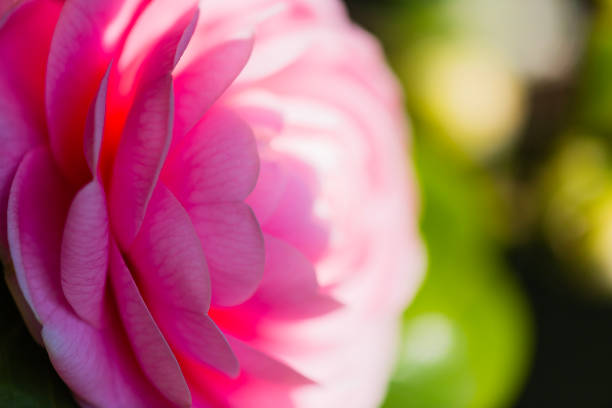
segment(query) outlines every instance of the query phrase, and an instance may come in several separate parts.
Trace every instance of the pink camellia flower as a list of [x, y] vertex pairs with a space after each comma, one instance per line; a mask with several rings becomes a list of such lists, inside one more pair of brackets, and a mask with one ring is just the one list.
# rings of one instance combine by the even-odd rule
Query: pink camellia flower
[[399, 314], [419, 281], [421, 262], [409, 174], [405, 161], [405, 125], [396, 84], [384, 64], [378, 46], [367, 34], [350, 24], [340, 3], [333, 0], [208, 0], [199, 5], [191, 0], [29, 0], [2, 2], [0, 24], [0, 249], [10, 271], [6, 280], [33, 336], [45, 347], [53, 365], [83, 407], [370, 407], [381, 401], [393, 360]]

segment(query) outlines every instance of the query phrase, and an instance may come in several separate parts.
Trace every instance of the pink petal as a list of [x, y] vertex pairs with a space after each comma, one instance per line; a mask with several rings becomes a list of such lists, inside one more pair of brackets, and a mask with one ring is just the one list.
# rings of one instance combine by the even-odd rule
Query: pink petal
[[185, 15], [171, 27], [159, 41], [144, 61], [139, 75], [135, 99], [125, 125], [115, 159], [111, 184], [110, 206], [114, 229], [121, 248], [127, 249], [137, 233], [145, 214], [148, 202], [154, 189], [171, 142], [174, 110], [174, 96], [170, 72], [192, 32], [198, 15], [196, 10]]
[[252, 82], [270, 76], [295, 62], [312, 44], [312, 36], [311, 30], [297, 29], [290, 27], [286, 27], [281, 31], [283, 35], [267, 36], [263, 36], [257, 41], [252, 57], [238, 78], [236, 83]]
[[95, 97], [89, 109], [86, 122], [84, 137], [84, 152], [87, 164], [93, 176], [97, 177], [99, 159], [102, 143], [102, 139], [104, 131], [104, 126], [106, 111], [106, 99], [108, 86], [108, 82], [111, 70], [112, 64], [110, 64], [104, 76], [101, 81]]
[[[135, 85], [136, 75], [140, 69], [151, 80], [158, 76], [168, 74], [175, 66], [186, 47], [194, 31], [198, 18], [198, 2], [194, 0], [157, 0], [150, 3], [135, 22], [127, 37], [117, 65], [122, 78], [120, 87], [125, 91]], [[152, 65], [147, 61], [157, 61]]]
[[30, 334], [36, 342], [42, 345], [42, 339], [41, 334], [42, 326], [38, 321], [31, 308], [27, 302], [20, 288], [14, 271], [6, 270], [4, 275], [7, 286], [14, 300]]
[[8, 237], [11, 254], [18, 282], [24, 296], [39, 321], [44, 324], [58, 307], [66, 304], [62, 294], [60, 282], [60, 254], [63, 229], [70, 202], [70, 193], [66, 190], [65, 183], [54, 163], [52, 156], [46, 148], [37, 148], [26, 155], [19, 166], [11, 188], [8, 206]]
[[44, 71], [52, 34], [61, 6], [59, 2], [48, 0], [24, 2], [15, 7], [0, 19], [0, 61], [4, 61], [0, 65], [0, 144], [3, 148], [0, 163], [0, 255], [7, 246], [6, 226], [6, 215], [10, 186], [16, 170], [25, 153], [41, 142], [46, 132], [43, 95], [44, 91]]
[[117, 247], [113, 245], [111, 252], [111, 278], [118, 306], [123, 323], [135, 354], [143, 370], [148, 378], [168, 400], [179, 406], [191, 406], [191, 396], [179, 365], [173, 353], [150, 313], [139, 292], [130, 272], [124, 262], [122, 256]]
[[182, 310], [178, 313], [170, 309], [157, 308], [153, 312], [164, 333], [175, 350], [182, 355], [208, 365], [232, 377], [236, 376], [239, 371], [239, 363], [225, 337], [213, 321], [205, 314]]
[[[399, 111], [397, 101], [382, 101], [390, 97], [381, 95], [389, 92], [375, 90], [365, 84], [363, 80], [357, 80], [344, 71], [328, 73], [329, 69], [312, 64], [296, 64], [263, 84], [269, 91], [286, 96], [291, 99], [295, 98], [311, 104], [313, 111], [329, 112], [329, 107], [333, 106], [337, 117], [333, 126], [315, 121], [304, 117], [299, 126], [307, 126], [313, 132], [327, 131], [329, 135], [328, 139], [343, 145], [353, 142], [349, 135], [358, 132], [363, 135], [359, 144], [350, 145], [363, 155], [364, 185], [378, 190], [383, 188], [396, 189], [397, 185], [395, 178], [382, 176], [403, 171], [403, 158], [399, 158], [405, 146], [403, 138], [381, 138], [380, 135], [393, 134], [404, 134], [403, 121], [397, 119], [404, 115]], [[386, 82], [387, 86], [379, 87], [396, 89], [393, 79], [386, 75], [381, 78], [381, 82]], [[380, 157], [386, 157], [390, 152], [398, 155], [386, 160], [379, 160]], [[332, 86], [335, 92], [328, 91]]]
[[202, 244], [209, 269], [212, 287], [212, 300], [213, 304], [224, 306], [231, 306], [241, 303], [254, 293], [262, 278], [265, 260], [265, 254], [263, 236], [256, 219], [249, 206], [240, 201], [233, 203], [211, 204], [195, 206], [190, 209], [189, 214]]
[[277, 384], [281, 384], [291, 386], [297, 386], [313, 384], [313, 381], [305, 377], [286, 364], [271, 356], [263, 352], [256, 349], [244, 342], [231, 336], [226, 336], [229, 342], [239, 359], [241, 366], [243, 372], [251, 376]]
[[83, 135], [88, 110], [98, 90], [98, 86], [104, 75], [116, 46], [119, 42], [119, 36], [115, 37], [113, 42], [105, 42], [105, 32], [112, 22], [123, 26], [114, 28], [121, 33], [132, 19], [127, 16], [116, 21], [115, 17], [123, 13], [134, 14], [143, 2], [139, 0], [113, 0], [101, 2], [86, 0], [72, 0], [65, 2], [54, 33], [47, 64], [46, 92], [47, 119], [49, 126], [50, 143], [53, 153], [65, 175], [73, 181], [81, 184], [87, 181], [87, 167], [83, 152]]
[[61, 250], [61, 282], [64, 295], [78, 316], [97, 327], [102, 325], [104, 301], [108, 262], [109, 226], [104, 191], [98, 180], [94, 180], [85, 186], [78, 192], [71, 205], [66, 222]]
[[210, 303], [210, 281], [205, 257], [200, 242], [188, 215], [178, 201], [167, 188], [160, 183], [155, 190], [140, 231], [128, 253], [129, 259], [135, 267], [134, 273], [146, 302], [152, 307], [158, 304], [171, 309], [177, 313], [190, 312], [205, 314], [208, 310]]
[[113, 326], [103, 330], [97, 330], [74, 315], [67, 308], [59, 308], [51, 320], [45, 324], [42, 333], [44, 344], [53, 365], [58, 373], [85, 406], [128, 408], [165, 408], [171, 405], [144, 376], [123, 334], [123, 330], [116, 318], [112, 320]]
[[263, 226], [277, 210], [279, 204], [286, 190], [289, 180], [289, 176], [287, 172], [279, 161], [272, 159], [261, 160], [258, 182], [255, 187], [246, 200], [253, 210], [259, 223]]
[[265, 353], [261, 352], [247, 344], [228, 335], [228, 340], [239, 359], [241, 365], [240, 374], [237, 378], [233, 379], [223, 376], [194, 360], [186, 358], [181, 358], [181, 365], [189, 382], [193, 389], [194, 405], [198, 407], [235, 407], [292, 407], [290, 396], [292, 389], [296, 387], [314, 384], [311, 380], [305, 377], [281, 361]]
[[213, 203], [243, 200], [253, 188], [257, 179], [259, 160], [256, 143], [251, 130], [247, 124], [229, 110], [218, 109], [212, 112], [199, 122], [193, 130], [175, 147], [170, 155], [162, 178], [187, 209], [194, 205], [205, 203]]
[[233, 106], [234, 111], [250, 125], [254, 132], [257, 140], [261, 141], [266, 140], [270, 140], [271, 138], [280, 134], [284, 127], [284, 119], [282, 113], [274, 109], [247, 104], [240, 106], [241, 105]]
[[111, 183], [110, 200], [110, 209], [112, 226], [122, 249], [128, 248], [140, 228], [149, 201], [154, 189], [170, 144], [173, 108], [172, 80], [170, 76], [165, 76], [141, 92], [138, 96], [128, 118], [115, 159]]
[[0, 20], [1, 22], [3, 16], [15, 6], [19, 1], [20, 0], [1, 0], [0, 3]]
[[261, 224], [263, 232], [276, 237], [289, 243], [312, 260], [318, 260], [324, 253], [328, 246], [329, 233], [326, 223], [318, 218], [314, 210], [314, 199], [317, 193], [318, 186], [312, 181], [311, 170], [301, 164], [283, 157], [276, 156], [264, 163], [257, 185], [247, 201], [251, 205]]
[[292, 246], [283, 241], [265, 234], [266, 254], [266, 262], [264, 275], [261, 283], [256, 293], [241, 307], [247, 310], [252, 308], [267, 316], [278, 318], [301, 318], [323, 314], [339, 308], [340, 303], [322, 291], [317, 282], [315, 271], [311, 262]]
[[180, 71], [175, 80], [176, 110], [174, 129], [174, 137], [179, 139], [192, 129], [204, 114], [236, 78], [247, 62], [253, 46], [253, 37], [249, 36], [245, 38], [238, 38], [223, 42], [206, 51], [186, 68]]
[[44, 100], [45, 66], [54, 30], [62, 5], [55, 0], [31, 0], [21, 2], [5, 15], [0, 21], [0, 55], [3, 62], [0, 66], [1, 77], [14, 92], [18, 94], [20, 102], [26, 102], [31, 113], [38, 123], [44, 127]]

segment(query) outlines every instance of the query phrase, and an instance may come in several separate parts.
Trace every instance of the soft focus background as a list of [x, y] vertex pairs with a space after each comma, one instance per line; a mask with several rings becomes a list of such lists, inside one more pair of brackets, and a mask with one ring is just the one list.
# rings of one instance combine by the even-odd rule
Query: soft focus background
[[401, 353], [384, 408], [612, 407], [612, 1], [546, 0], [346, 0], [353, 19], [380, 38], [389, 59], [403, 85], [413, 128], [413, 155], [423, 195], [421, 229], [428, 247], [429, 273], [415, 301], [405, 313]]

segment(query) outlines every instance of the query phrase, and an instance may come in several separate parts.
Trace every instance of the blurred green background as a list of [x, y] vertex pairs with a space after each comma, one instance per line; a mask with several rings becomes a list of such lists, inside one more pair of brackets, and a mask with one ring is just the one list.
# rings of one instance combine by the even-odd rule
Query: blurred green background
[[612, 1], [543, 0], [346, 0], [353, 19], [378, 37], [403, 86], [413, 129], [412, 151], [421, 187], [422, 201], [421, 229], [428, 248], [428, 274], [418, 295], [404, 315], [403, 345], [384, 408], [612, 407]]

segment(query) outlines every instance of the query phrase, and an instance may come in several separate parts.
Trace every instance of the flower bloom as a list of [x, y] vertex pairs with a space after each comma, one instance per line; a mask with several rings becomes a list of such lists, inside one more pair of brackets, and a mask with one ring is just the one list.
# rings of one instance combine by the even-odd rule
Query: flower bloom
[[351, 25], [338, 2], [330, 0], [210, 0], [199, 5], [191, 0], [24, 0], [9, 8], [0, 20], [0, 246], [4, 260], [13, 267], [6, 280], [33, 336], [45, 347], [53, 365], [83, 407], [193, 407], [373, 406], [381, 399], [393, 359], [398, 317], [420, 277], [420, 254], [415, 232], [411, 186], [404, 156], [405, 125], [396, 84], [383, 63], [377, 44], [365, 33]]

